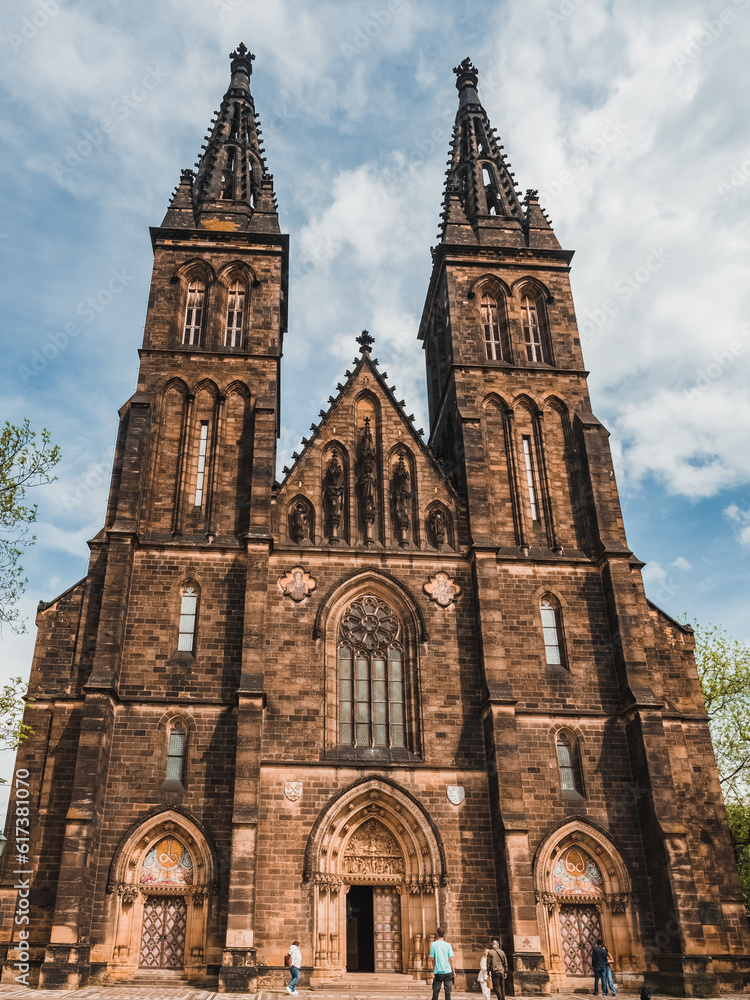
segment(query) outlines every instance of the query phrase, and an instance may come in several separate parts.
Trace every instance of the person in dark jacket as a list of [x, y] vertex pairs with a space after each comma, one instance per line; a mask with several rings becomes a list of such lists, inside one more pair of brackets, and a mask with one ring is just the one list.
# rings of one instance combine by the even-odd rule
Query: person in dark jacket
[[601, 979], [602, 991], [603, 996], [608, 996], [607, 977], [607, 968], [608, 950], [604, 947], [601, 939], [599, 939], [592, 951], [592, 963], [594, 978], [594, 996], [598, 996], [598, 988], [599, 982]]
[[501, 947], [500, 939], [496, 937], [492, 939], [487, 958], [487, 969], [492, 981], [492, 990], [497, 1000], [504, 1000], [505, 996], [505, 981], [507, 974], [508, 965], [506, 956]]

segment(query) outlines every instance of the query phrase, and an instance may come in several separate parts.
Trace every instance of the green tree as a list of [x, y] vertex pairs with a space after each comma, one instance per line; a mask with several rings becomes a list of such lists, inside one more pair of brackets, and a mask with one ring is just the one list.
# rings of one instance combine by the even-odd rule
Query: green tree
[[13, 425], [6, 421], [0, 432], [0, 630], [5, 623], [15, 632], [24, 632], [25, 624], [16, 605], [27, 581], [20, 561], [24, 548], [36, 541], [28, 527], [36, 520], [37, 507], [27, 503], [27, 490], [51, 482], [56, 478], [50, 474], [60, 457], [59, 447], [51, 443], [51, 435], [45, 428], [38, 437], [26, 419], [20, 426]]
[[695, 624], [695, 655], [709, 722], [720, 779], [726, 800], [727, 814], [745, 903], [750, 913], [750, 646], [729, 635], [721, 626], [703, 626]]
[[4, 750], [17, 748], [21, 741], [31, 734], [32, 729], [22, 722], [24, 707], [24, 697], [26, 686], [21, 677], [13, 677], [0, 691], [0, 749]]

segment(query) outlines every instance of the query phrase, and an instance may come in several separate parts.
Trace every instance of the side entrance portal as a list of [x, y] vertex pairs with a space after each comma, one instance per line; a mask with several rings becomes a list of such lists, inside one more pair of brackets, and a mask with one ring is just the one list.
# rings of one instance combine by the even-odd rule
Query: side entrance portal
[[566, 973], [571, 976], [593, 976], [591, 957], [593, 948], [602, 936], [600, 916], [597, 907], [593, 905], [575, 905], [568, 904], [560, 906], [560, 927]]
[[187, 919], [187, 903], [185, 897], [169, 896], [151, 896], [146, 899], [143, 910], [140, 968], [182, 969], [184, 965], [184, 956]]

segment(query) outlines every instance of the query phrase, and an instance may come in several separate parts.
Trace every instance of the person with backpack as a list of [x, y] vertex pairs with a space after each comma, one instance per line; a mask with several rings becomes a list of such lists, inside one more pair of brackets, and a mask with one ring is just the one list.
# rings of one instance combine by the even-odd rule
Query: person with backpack
[[491, 947], [488, 952], [487, 959], [487, 970], [492, 982], [492, 990], [497, 1000], [504, 1000], [505, 996], [505, 980], [507, 976], [508, 967], [507, 958], [501, 947], [501, 942], [499, 937], [494, 937], [491, 941]]
[[297, 995], [296, 984], [300, 978], [301, 958], [301, 953], [299, 945], [299, 941], [295, 940], [290, 946], [289, 951], [285, 957], [285, 964], [288, 968], [291, 975], [290, 983], [286, 987], [287, 993], [291, 995]]

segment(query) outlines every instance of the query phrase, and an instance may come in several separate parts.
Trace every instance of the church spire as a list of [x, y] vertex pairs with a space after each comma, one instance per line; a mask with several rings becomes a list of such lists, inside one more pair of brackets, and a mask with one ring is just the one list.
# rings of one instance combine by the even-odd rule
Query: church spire
[[454, 69], [459, 97], [459, 105], [454, 128], [445, 186], [440, 238], [443, 243], [475, 243], [504, 246], [525, 246], [525, 215], [516, 188], [513, 174], [477, 93], [478, 71], [469, 58]]
[[[175, 194], [164, 222], [165, 226], [176, 225], [181, 228], [205, 228], [275, 233], [279, 232], [277, 209], [273, 188], [273, 175], [268, 172], [261, 137], [261, 133], [249, 82], [255, 57], [242, 42], [231, 55], [231, 80], [218, 112], [212, 120], [195, 174], [183, 170], [181, 183]], [[185, 195], [189, 184], [194, 217], [186, 210]]]

